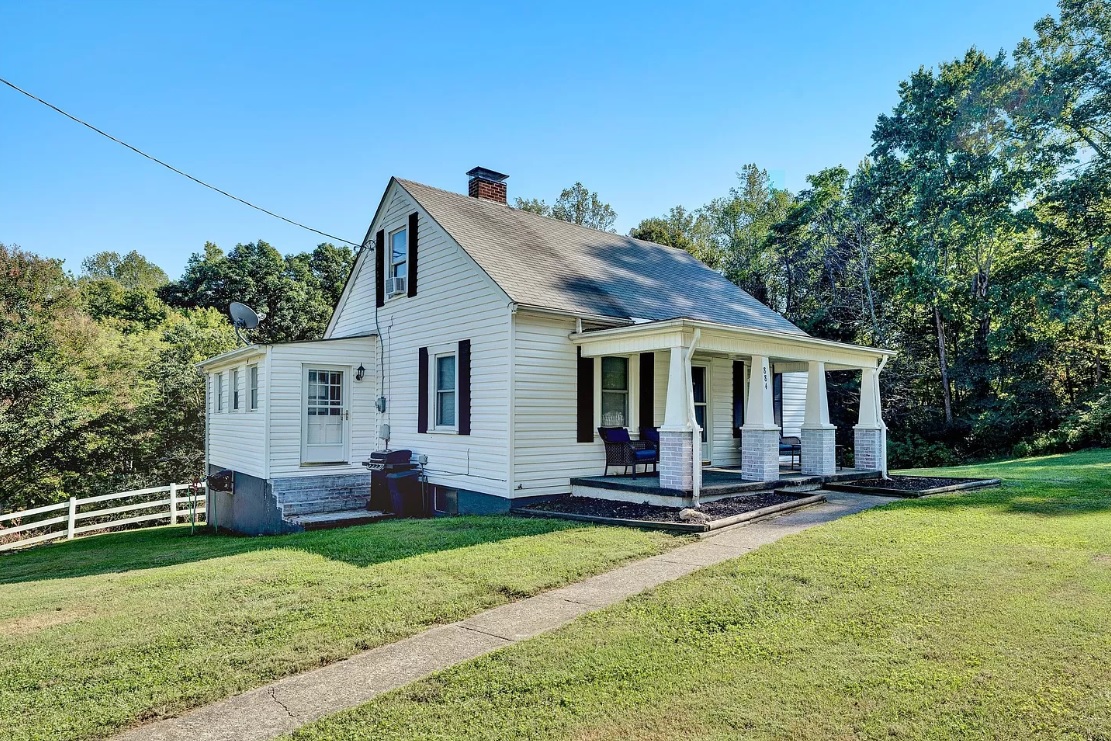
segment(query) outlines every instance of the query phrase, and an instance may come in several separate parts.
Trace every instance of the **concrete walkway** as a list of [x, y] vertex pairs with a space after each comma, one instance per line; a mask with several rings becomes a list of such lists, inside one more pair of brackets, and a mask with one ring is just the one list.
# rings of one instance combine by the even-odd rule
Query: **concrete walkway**
[[365, 703], [376, 696], [465, 661], [562, 626], [579, 617], [698, 570], [737, 557], [783, 537], [893, 500], [888, 498], [829, 492], [825, 503], [774, 518], [712, 532], [700, 542], [684, 546], [661, 555], [638, 561], [574, 584], [483, 612], [459, 622], [434, 628], [404, 640], [370, 650], [334, 664], [277, 681], [273, 684], [197, 709], [182, 716], [141, 726], [115, 738], [128, 740], [151, 739], [162, 741], [261, 741], [283, 735], [324, 716]]

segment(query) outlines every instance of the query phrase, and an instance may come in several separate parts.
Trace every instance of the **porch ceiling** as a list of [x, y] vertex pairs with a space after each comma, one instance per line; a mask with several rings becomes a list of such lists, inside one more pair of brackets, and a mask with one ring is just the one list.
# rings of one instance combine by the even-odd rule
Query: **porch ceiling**
[[762, 356], [770, 358], [784, 370], [806, 370], [804, 365], [793, 366], [792, 363], [825, 362], [827, 370], [848, 370], [878, 367], [884, 357], [896, 355], [893, 351], [835, 342], [807, 336], [748, 329], [688, 319], [675, 319], [593, 331], [573, 333], [569, 339], [580, 348], [584, 357], [631, 354], [691, 346], [696, 329], [701, 333], [696, 348], [700, 352], [724, 354], [730, 356]]

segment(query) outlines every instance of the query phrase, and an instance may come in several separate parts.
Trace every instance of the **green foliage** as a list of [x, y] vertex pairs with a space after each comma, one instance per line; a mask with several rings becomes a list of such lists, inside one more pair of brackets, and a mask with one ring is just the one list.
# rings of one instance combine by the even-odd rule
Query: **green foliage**
[[558, 219], [603, 231], [613, 231], [612, 226], [616, 219], [616, 213], [610, 205], [601, 201], [597, 193], [589, 190], [580, 182], [576, 182], [573, 186], [563, 189], [554, 204], [550, 206], [543, 200], [517, 198], [515, 204], [518, 209]]
[[134, 250], [121, 257], [117, 252], [107, 251], [94, 254], [82, 262], [82, 278], [97, 279], [107, 278], [115, 281], [127, 290], [142, 290], [153, 291], [170, 281], [165, 272], [160, 268], [147, 260], [144, 256]]
[[227, 255], [215, 244], [207, 243], [203, 252], [192, 255], [181, 279], [167, 284], [158, 293], [168, 305], [177, 308], [212, 308], [225, 313], [230, 302], [237, 301], [248, 304], [266, 319], [251, 336], [254, 342], [268, 343], [315, 339], [322, 336], [355, 258], [350, 248], [323, 243], [312, 252], [286, 257], [266, 242], [260, 240], [253, 243], [239, 244]]

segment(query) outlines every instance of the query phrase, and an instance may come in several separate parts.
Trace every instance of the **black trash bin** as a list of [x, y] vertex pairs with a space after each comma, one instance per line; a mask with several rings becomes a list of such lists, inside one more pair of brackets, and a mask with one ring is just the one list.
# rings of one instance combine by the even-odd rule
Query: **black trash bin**
[[421, 478], [421, 472], [416, 470], [411, 470], [402, 472], [387, 474], [386, 478], [391, 502], [391, 508], [396, 517], [426, 517], [430, 514], [424, 500]]

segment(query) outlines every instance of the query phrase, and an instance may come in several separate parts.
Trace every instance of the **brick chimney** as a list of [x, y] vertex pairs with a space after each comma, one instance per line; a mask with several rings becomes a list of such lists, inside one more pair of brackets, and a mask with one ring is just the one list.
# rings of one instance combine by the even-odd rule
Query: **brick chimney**
[[488, 200], [503, 204], [507, 204], [507, 186], [505, 182], [507, 175], [482, 167], [476, 167], [466, 173], [470, 178], [468, 185], [468, 196]]

